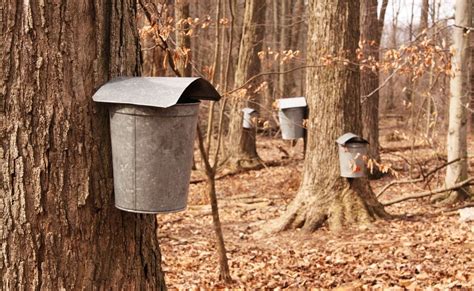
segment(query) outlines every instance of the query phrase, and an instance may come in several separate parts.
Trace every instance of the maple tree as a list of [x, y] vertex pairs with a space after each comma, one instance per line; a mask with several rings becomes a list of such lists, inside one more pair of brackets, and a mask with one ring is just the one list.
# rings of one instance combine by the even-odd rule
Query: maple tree
[[[457, 0], [454, 23], [446, 1], [306, 0], [257, 1], [253, 0], [150, 0], [126, 1], [112, 0], [105, 4], [86, 1], [55, 6], [50, 3], [8, 1], [0, 5], [0, 82], [0, 217], [0, 285], [5, 289], [61, 289], [94, 288], [165, 289], [164, 272], [169, 288], [186, 289], [209, 288], [318, 288], [364, 289], [401, 287], [407, 289], [474, 288], [472, 201], [474, 143], [468, 128], [473, 105], [472, 93], [472, 0]], [[113, 209], [110, 151], [105, 108], [90, 105], [93, 91], [113, 76], [141, 74], [148, 76], [198, 76], [208, 79], [222, 94], [221, 102], [202, 101], [188, 209], [184, 212], [155, 217], [127, 214]], [[372, 175], [386, 174], [378, 180], [340, 178], [336, 138], [349, 130], [370, 139], [370, 155], [362, 157]], [[311, 112], [303, 124], [308, 133], [307, 150], [301, 143], [280, 140], [275, 99], [305, 95]], [[252, 119], [253, 130], [242, 129], [242, 106], [258, 109], [261, 117]], [[353, 171], [362, 171], [361, 166], [353, 162]], [[385, 15], [393, 17], [391, 23], [384, 23]]]

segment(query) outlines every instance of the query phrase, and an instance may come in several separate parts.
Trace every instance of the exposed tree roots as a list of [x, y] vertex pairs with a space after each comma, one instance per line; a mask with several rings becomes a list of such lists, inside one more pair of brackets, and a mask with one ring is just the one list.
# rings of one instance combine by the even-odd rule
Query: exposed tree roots
[[461, 187], [456, 190], [444, 193], [440, 193], [431, 197], [430, 201], [437, 204], [441, 206], [447, 205], [451, 205], [468, 200], [472, 198], [470, 191], [469, 186], [465, 187]]
[[310, 232], [315, 230], [327, 223], [330, 229], [337, 231], [351, 225], [366, 225], [371, 223], [377, 218], [388, 218], [391, 216], [386, 213], [383, 207], [376, 199], [366, 179], [351, 179], [337, 178], [336, 180], [328, 182], [323, 182], [317, 186], [309, 187], [301, 187], [298, 194], [289, 206], [286, 212], [279, 218], [271, 222], [269, 226], [264, 232], [277, 232], [296, 228], [300, 228]]

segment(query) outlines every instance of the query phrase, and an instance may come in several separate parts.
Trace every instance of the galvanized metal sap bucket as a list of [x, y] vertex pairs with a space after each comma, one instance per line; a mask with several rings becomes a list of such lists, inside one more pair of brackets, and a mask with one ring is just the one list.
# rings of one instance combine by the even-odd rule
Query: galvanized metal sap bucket
[[367, 169], [366, 162], [368, 151], [368, 142], [364, 139], [352, 133], [346, 133], [338, 138], [336, 142], [338, 145], [339, 151], [340, 171], [342, 177], [353, 178], [359, 178], [367, 176]]
[[289, 98], [279, 99], [279, 107], [280, 109], [278, 113], [280, 125], [281, 130], [283, 139], [288, 140], [296, 139], [304, 137], [304, 131], [303, 122], [307, 105], [304, 97], [293, 97]]
[[254, 127], [254, 123], [252, 119], [252, 118], [257, 116], [257, 113], [255, 109], [246, 107], [242, 109], [243, 115], [243, 125], [242, 123], [243, 128], [249, 129]]
[[102, 87], [93, 97], [96, 102], [112, 103], [109, 108], [113, 163], [115, 206], [122, 210], [140, 213], [162, 213], [179, 211], [186, 208], [193, 154], [193, 147], [199, 108], [199, 99], [210, 99], [217, 100], [221, 97], [208, 82], [199, 78], [125, 78], [110, 82]]

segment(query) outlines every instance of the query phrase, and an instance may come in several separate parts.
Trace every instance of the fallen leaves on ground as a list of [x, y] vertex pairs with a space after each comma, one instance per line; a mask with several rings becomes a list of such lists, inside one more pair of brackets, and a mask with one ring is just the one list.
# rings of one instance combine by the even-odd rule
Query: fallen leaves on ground
[[[378, 290], [390, 288], [394, 290], [457, 289], [472, 290], [474, 286], [474, 222], [460, 222], [458, 212], [444, 212], [429, 203], [428, 199], [409, 201], [387, 207], [387, 211], [398, 217], [388, 221], [377, 221], [369, 227], [347, 229], [340, 233], [331, 232], [324, 228], [312, 233], [300, 231], [288, 231], [258, 239], [253, 234], [270, 223], [272, 219], [281, 215], [296, 193], [300, 182], [303, 160], [301, 143], [293, 148], [281, 141], [266, 139], [258, 142], [263, 160], [278, 159], [282, 153], [276, 149], [276, 142], [290, 151], [292, 162], [284, 166], [270, 167], [226, 177], [217, 181], [217, 188], [221, 217], [231, 273], [234, 283], [227, 286], [218, 280], [218, 262], [210, 206], [198, 203], [205, 194], [206, 183], [191, 184], [189, 208], [184, 212], [158, 216], [162, 263], [169, 289], [228, 288], [336, 288], [340, 290]], [[421, 189], [423, 183], [393, 186], [381, 199], [388, 199]], [[437, 162], [428, 149], [420, 149], [416, 156], [426, 167]], [[375, 193], [394, 178], [386, 177], [372, 183]], [[382, 157], [392, 161], [394, 165], [403, 168], [404, 160], [390, 154]], [[431, 185], [439, 184], [441, 177], [435, 177]], [[410, 173], [402, 171], [406, 176]]]

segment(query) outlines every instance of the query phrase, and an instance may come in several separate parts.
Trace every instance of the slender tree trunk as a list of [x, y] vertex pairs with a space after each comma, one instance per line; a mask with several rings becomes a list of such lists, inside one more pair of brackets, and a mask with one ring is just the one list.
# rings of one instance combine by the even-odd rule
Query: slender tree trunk
[[[379, 140], [379, 92], [377, 89], [379, 86], [379, 69], [364, 68], [361, 72], [361, 96], [372, 94], [362, 105], [363, 135], [365, 139], [369, 141], [369, 157], [380, 163]], [[377, 63], [379, 59], [380, 42], [383, 29], [384, 18], [388, 0], [383, 0], [381, 7], [380, 17], [377, 16], [377, 0], [361, 0], [361, 40], [363, 44], [364, 59], [373, 58]], [[382, 173], [376, 166], [370, 176], [373, 178], [378, 178], [382, 176]]]
[[428, 24], [429, 8], [429, 0], [422, 0], [422, 4], [420, 16], [420, 24], [419, 31], [420, 33], [424, 30], [428, 28]]
[[[412, 80], [413, 76], [413, 72], [410, 72], [406, 78], [405, 91], [404, 90], [405, 99], [407, 102], [412, 103], [413, 101], [413, 82]], [[411, 11], [410, 22], [408, 26], [408, 32], [409, 36], [408, 40], [411, 44], [412, 39], [413, 41], [414, 31], [413, 27], [414, 25], [414, 6], [415, 0], [412, 0], [411, 5]], [[413, 114], [413, 107], [415, 106], [411, 106], [411, 119], [414, 119]]]
[[[349, 179], [340, 177], [337, 146], [334, 141], [345, 132], [361, 133], [360, 79], [358, 67], [351, 65], [336, 64], [322, 68], [312, 68], [307, 70], [307, 98], [309, 110], [308, 131], [308, 142], [302, 183], [296, 197], [290, 204], [287, 211], [271, 225], [271, 230], [282, 230], [301, 227], [306, 230], [313, 231], [328, 221], [330, 229], [337, 230], [351, 224], [357, 225], [370, 223], [374, 218], [387, 216], [382, 206], [377, 201], [367, 179]], [[349, 0], [309, 0], [309, 19], [307, 56], [309, 65], [319, 64], [321, 56], [334, 55], [355, 62], [359, 38], [359, 1]]]
[[[390, 43], [391, 49], [396, 49], [398, 45], [397, 37], [398, 23], [398, 17], [400, 10], [400, 4], [398, 7], [396, 11], [395, 8], [395, 4], [392, 0], [392, 19], [391, 28]], [[391, 78], [389, 81], [388, 89], [388, 93], [386, 105], [386, 110], [393, 110], [395, 107], [395, 79]], [[388, 75], [392, 75], [394, 71], [394, 69], [390, 69]]]
[[[229, 162], [231, 168], [254, 168], [260, 166], [260, 161], [256, 149], [256, 133], [255, 129], [243, 129], [242, 124], [242, 108], [246, 106], [257, 109], [258, 99], [254, 91], [258, 84], [248, 89], [243, 96], [234, 96], [231, 106], [229, 130], [227, 150], [230, 157]], [[236, 88], [240, 86], [251, 77], [259, 72], [261, 67], [258, 52], [262, 50], [262, 45], [264, 33], [265, 13], [265, 3], [257, 0], [246, 0], [243, 29], [238, 61], [234, 79]]]
[[[456, 27], [453, 27], [454, 54], [452, 60], [452, 75], [450, 85], [449, 126], [447, 140], [447, 155], [448, 161], [462, 158], [462, 160], [447, 166], [446, 181], [446, 186], [449, 187], [460, 181], [467, 179], [467, 169], [468, 165], [467, 154], [467, 110], [464, 104], [468, 104], [469, 94], [468, 67], [470, 54], [469, 53], [469, 34], [465, 33], [465, 27], [472, 27], [472, 0], [457, 0], [455, 6], [456, 10], [455, 15], [455, 23]], [[446, 202], [452, 202], [461, 199], [465, 199], [471, 195], [469, 187], [463, 187], [449, 194]]]
[[27, 1], [3, 1], [0, 5], [0, 30], [2, 42], [0, 57], [0, 87], [5, 98], [5, 112], [1, 113], [0, 178], [0, 290], [53, 290], [100, 289], [153, 290], [166, 289], [161, 268], [161, 256], [156, 234], [157, 226], [155, 216], [123, 212], [113, 206], [113, 184], [107, 108], [93, 104], [91, 97], [96, 89], [112, 77], [122, 75], [136, 75], [140, 73], [139, 45], [135, 21], [136, 13], [136, 2], [127, 0], [95, 1], [65, 1], [58, 3]]
[[192, 67], [190, 63], [192, 59], [191, 57], [192, 53], [191, 48], [191, 40], [188, 34], [190, 27], [188, 23], [182, 21], [183, 19], [187, 19], [190, 15], [189, 8], [190, 7], [189, 0], [180, 0], [175, 3], [175, 21], [179, 22], [181, 20], [180, 25], [178, 26], [176, 32], [176, 50], [180, 56], [177, 62], [177, 68], [180, 73], [182, 77], [188, 77], [192, 75]]
[[[291, 30], [291, 36], [288, 37], [289, 41], [287, 49], [292, 49], [290, 50], [296, 51], [298, 48], [299, 41], [302, 28], [302, 22], [299, 20], [302, 19], [304, 11], [304, 0], [295, 0], [295, 3], [292, 3], [292, 12], [289, 17], [291, 24], [290, 28]], [[287, 95], [281, 97], [297, 96], [298, 92], [297, 84], [298, 78], [301, 74], [302, 70], [300, 70], [287, 75], [285, 79], [285, 90]]]
[[[434, 110], [434, 106], [433, 97], [430, 91], [434, 81], [435, 76], [434, 75], [434, 62], [430, 69], [429, 75], [429, 79], [427, 88], [428, 90], [424, 93], [426, 102], [422, 103], [427, 105], [425, 110], [426, 114], [426, 118], [425, 135], [427, 139], [431, 138], [432, 119]], [[420, 22], [419, 31], [420, 35], [423, 31], [428, 31], [428, 19], [430, 7], [429, 4], [429, 0], [423, 0], [421, 9], [420, 18]], [[434, 42], [436, 42], [437, 33], [436, 28], [436, 24], [434, 24], [435, 29], [432, 37]], [[435, 3], [433, 3], [433, 9], [435, 9]]]
[[[291, 43], [291, 32], [288, 19], [290, 18], [289, 8], [291, 0], [280, 0], [281, 6], [279, 20], [281, 34], [280, 35], [280, 49], [279, 47], [280, 54], [283, 54], [284, 51], [288, 50]], [[279, 84], [279, 91], [280, 97], [288, 97], [288, 92], [287, 75], [285, 74], [278, 75], [279, 79], [278, 86]], [[280, 72], [287, 70], [287, 66], [284, 62], [280, 62], [279, 67]], [[284, 56], [280, 55], [280, 59], [283, 59]]]
[[223, 235], [222, 228], [219, 216], [217, 200], [217, 195], [215, 187], [215, 175], [214, 173], [207, 177], [208, 187], [209, 187], [208, 191], [210, 199], [212, 211], [213, 221], [213, 225], [214, 231], [216, 235], [217, 246], [219, 257], [219, 264], [220, 268], [219, 273], [219, 279], [229, 283], [232, 281], [230, 273], [226, 251]]
[[[274, 35], [272, 50], [279, 51], [280, 47], [281, 35], [280, 16], [279, 18], [281, 7], [281, 1], [272, 1], [273, 23], [272, 27], [274, 28], [273, 37]], [[273, 93], [272, 93], [274, 98], [281, 98], [281, 92], [279, 92], [279, 76], [273, 76]], [[280, 66], [278, 62], [274, 62], [273, 67], [273, 71], [280, 71]]]

